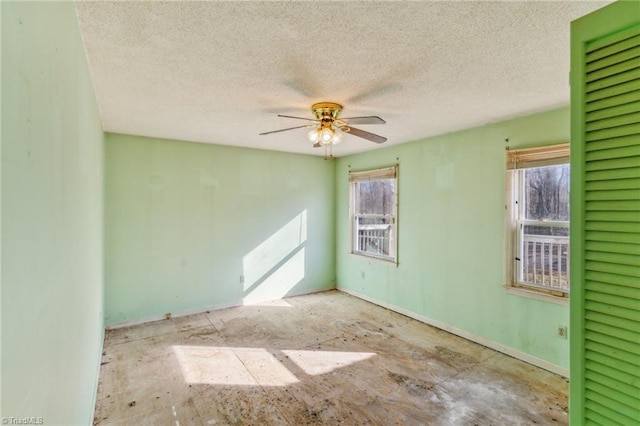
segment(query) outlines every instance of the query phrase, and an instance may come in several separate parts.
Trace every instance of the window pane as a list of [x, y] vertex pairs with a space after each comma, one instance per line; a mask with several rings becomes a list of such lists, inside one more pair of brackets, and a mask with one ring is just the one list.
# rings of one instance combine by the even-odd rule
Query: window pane
[[524, 172], [524, 181], [525, 219], [534, 220], [542, 220], [565, 221], [569, 221], [569, 164], [525, 169]]
[[389, 217], [376, 217], [358, 216], [356, 219], [356, 251], [370, 253], [375, 255], [388, 256], [391, 254], [390, 249], [391, 249], [392, 219]]
[[522, 267], [518, 281], [522, 283], [529, 283], [551, 289], [568, 292], [569, 288], [569, 226], [546, 226], [540, 225], [523, 225], [521, 256]]
[[395, 194], [395, 179], [383, 179], [379, 180], [365, 181], [356, 183], [356, 214], [371, 214], [392, 215], [394, 211]]
[[554, 236], [569, 237], [569, 227], [558, 227], [556, 226], [552, 227], [548, 226], [528, 225], [524, 225], [524, 235]]

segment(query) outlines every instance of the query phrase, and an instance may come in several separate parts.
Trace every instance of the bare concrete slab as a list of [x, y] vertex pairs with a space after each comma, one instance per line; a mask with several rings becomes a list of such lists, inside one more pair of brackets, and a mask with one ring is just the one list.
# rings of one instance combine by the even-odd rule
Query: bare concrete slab
[[566, 379], [505, 355], [338, 291], [332, 291], [250, 306], [245, 306], [149, 323], [107, 332], [99, 385], [95, 425], [218, 425], [239, 424], [266, 425], [341, 424], [404, 425], [568, 425], [568, 384]]

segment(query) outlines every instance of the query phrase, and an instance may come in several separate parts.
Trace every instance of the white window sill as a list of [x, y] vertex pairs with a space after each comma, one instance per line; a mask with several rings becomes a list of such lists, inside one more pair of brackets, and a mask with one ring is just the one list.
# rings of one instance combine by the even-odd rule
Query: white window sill
[[349, 252], [350, 256], [362, 261], [369, 261], [378, 263], [397, 267], [398, 265], [397, 261], [393, 259], [384, 258], [355, 252]]
[[569, 297], [563, 297], [555, 296], [536, 291], [504, 285], [506, 293], [518, 296], [525, 297], [546, 302], [557, 304], [563, 306], [569, 306]]

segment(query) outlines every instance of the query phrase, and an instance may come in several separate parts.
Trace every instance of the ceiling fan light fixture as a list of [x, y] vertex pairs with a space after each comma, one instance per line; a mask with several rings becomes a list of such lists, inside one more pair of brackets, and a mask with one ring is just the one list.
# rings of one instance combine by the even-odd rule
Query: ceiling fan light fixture
[[320, 132], [320, 142], [325, 145], [331, 144], [333, 139], [335, 135], [335, 132], [329, 127], [325, 127], [327, 128], [323, 128]]
[[318, 142], [320, 138], [320, 134], [319, 129], [313, 129], [308, 132], [308, 139], [313, 143], [314, 143]]
[[290, 118], [314, 122], [316, 124], [308, 124], [260, 133], [260, 135], [267, 135], [280, 132], [303, 128], [312, 128], [307, 134], [308, 139], [312, 142], [314, 148], [323, 146], [330, 152], [333, 145], [340, 143], [345, 133], [371, 141], [379, 144], [385, 142], [387, 138], [357, 128], [351, 127], [351, 124], [386, 124], [384, 120], [376, 116], [364, 116], [345, 118], [339, 118], [342, 109], [342, 105], [332, 102], [320, 102], [312, 105], [312, 111], [315, 115], [315, 119], [278, 114], [279, 117]]
[[331, 141], [332, 144], [335, 145], [341, 142], [343, 137], [343, 132], [341, 132], [337, 127], [334, 131], [334, 135]]

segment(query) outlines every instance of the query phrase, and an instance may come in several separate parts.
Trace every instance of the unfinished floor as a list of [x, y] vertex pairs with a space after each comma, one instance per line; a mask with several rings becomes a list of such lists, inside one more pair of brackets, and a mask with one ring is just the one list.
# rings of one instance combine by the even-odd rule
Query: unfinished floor
[[234, 424], [273, 425], [334, 424], [425, 425], [552, 425], [568, 423], [567, 406], [568, 385], [566, 379], [469, 341], [337, 291], [331, 291], [257, 305], [232, 308], [108, 331], [101, 370], [95, 422], [101, 425], [191, 425]]

